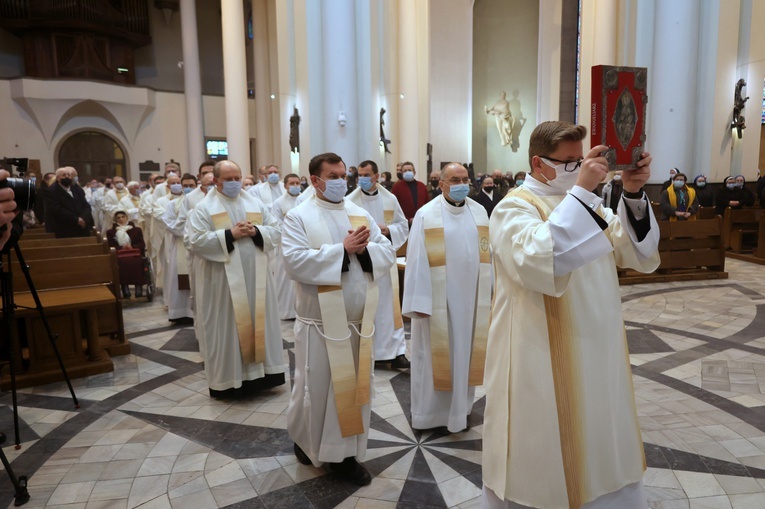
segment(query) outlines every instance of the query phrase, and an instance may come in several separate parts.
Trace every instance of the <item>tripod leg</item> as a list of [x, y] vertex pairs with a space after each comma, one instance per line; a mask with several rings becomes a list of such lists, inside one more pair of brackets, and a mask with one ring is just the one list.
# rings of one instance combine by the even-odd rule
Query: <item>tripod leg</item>
[[[13, 352], [15, 347], [12, 337], [12, 331], [15, 314], [13, 299], [12, 280], [12, 274], [8, 271], [3, 270], [3, 262], [0, 258], [0, 294], [3, 298], [2, 310], [3, 318], [2, 317], [3, 332], [8, 342], [8, 346], [10, 373], [12, 400], [12, 406], [14, 422], [15, 442], [16, 449], [20, 449], [20, 437], [18, 415], [16, 380], [15, 365]], [[2, 434], [2, 442], [6, 439]], [[10, 254], [8, 257], [10, 269]]]
[[[16, 477], [7, 458], [0, 448], [0, 460], [5, 468], [5, 469], [8, 474], [16, 492], [14, 497], [15, 501], [14, 506], [20, 506], [28, 502], [30, 498], [27, 488], [27, 476]], [[5, 434], [0, 432], [0, 444], [4, 443], [6, 439]]]
[[29, 268], [26, 264], [22, 254], [20, 247], [17, 242], [14, 247], [15, 253], [22, 271], [25, 277], [29, 289], [35, 302], [36, 308], [47, 332], [48, 338], [56, 357], [73, 400], [76, 409], [80, 408], [80, 406], [59, 351], [56, 341], [57, 336], [53, 333], [46, 316], [33, 281], [29, 272]]

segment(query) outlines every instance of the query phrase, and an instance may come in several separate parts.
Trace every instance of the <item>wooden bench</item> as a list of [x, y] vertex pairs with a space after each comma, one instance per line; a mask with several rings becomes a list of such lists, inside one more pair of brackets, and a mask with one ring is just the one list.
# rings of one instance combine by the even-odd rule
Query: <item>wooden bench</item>
[[[71, 378], [113, 371], [111, 356], [129, 353], [130, 347], [125, 337], [121, 302], [118, 298], [119, 276], [115, 249], [111, 249], [108, 253], [77, 257], [76, 263], [72, 258], [41, 259], [37, 260], [26, 259], [31, 275], [52, 330], [59, 335], [57, 344]], [[37, 312], [34, 300], [18, 262], [15, 258], [12, 263], [14, 296], [17, 305], [15, 326], [18, 338], [26, 340], [26, 352], [22, 351], [20, 342], [14, 342], [17, 378], [20, 388], [63, 380], [62, 375], [49, 342], [44, 325]], [[28, 359], [25, 366], [21, 363], [22, 358]], [[7, 376], [3, 380], [3, 384], [8, 383]], [[87, 346], [83, 349], [83, 337]], [[101, 245], [93, 245], [102, 249]]]
[[631, 284], [691, 280], [714, 279], [727, 279], [729, 274], [724, 270], [725, 260], [725, 251], [723, 243], [721, 219], [717, 217], [709, 220], [685, 221], [667, 221], [659, 222], [660, 233], [659, 250], [661, 261], [659, 268], [652, 274], [643, 274], [629, 270], [619, 270], [619, 284]]
[[701, 220], [708, 219], [713, 219], [716, 215], [716, 207], [699, 207], [697, 214], [697, 219]]
[[34, 238], [28, 239], [23, 234], [19, 241], [19, 245], [24, 249], [28, 248], [43, 247], [56, 246], [60, 247], [104, 243], [103, 239], [96, 236], [52, 239], [38, 239]]
[[55, 239], [55, 234], [44, 231], [46, 230], [33, 228], [32, 229], [28, 229], [24, 231], [23, 237], [30, 239]]
[[757, 208], [731, 209], [729, 206], [725, 211], [723, 218], [723, 227], [726, 249], [729, 249], [736, 253], [741, 253], [743, 249], [743, 243], [745, 236], [755, 237], [758, 233], [759, 227], [759, 223], [762, 217], [763, 209]]
[[110, 250], [109, 246], [105, 243], [100, 244], [91, 243], [85, 244], [61, 247], [54, 245], [46, 247], [40, 247], [30, 248], [22, 247], [22, 255], [28, 263], [33, 261], [60, 258], [77, 258], [102, 254], [108, 254]]

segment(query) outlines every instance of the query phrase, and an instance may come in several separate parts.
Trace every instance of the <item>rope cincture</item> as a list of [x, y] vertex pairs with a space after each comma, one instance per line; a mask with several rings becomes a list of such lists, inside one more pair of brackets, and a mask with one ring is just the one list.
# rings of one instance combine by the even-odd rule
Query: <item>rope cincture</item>
[[[314, 327], [320, 336], [326, 340], [335, 341], [344, 341], [349, 340], [352, 336], [351, 330], [345, 338], [332, 338], [324, 334], [322, 329], [323, 325], [322, 320], [311, 319], [297, 316], [295, 320]], [[305, 372], [304, 399], [303, 404], [305, 408], [310, 408], [309, 382], [309, 355], [310, 341], [306, 341], [306, 359], [304, 368]], [[367, 338], [373, 338], [375, 329], [374, 324], [372, 327], [372, 333], [366, 336], [361, 334], [357, 326], [362, 324], [362, 320], [348, 322], [348, 324], [360, 337]], [[374, 388], [374, 371], [372, 368], [372, 396], [374, 397], [375, 393]], [[374, 366], [374, 358], [372, 360]], [[374, 349], [373, 350], [374, 357]]]

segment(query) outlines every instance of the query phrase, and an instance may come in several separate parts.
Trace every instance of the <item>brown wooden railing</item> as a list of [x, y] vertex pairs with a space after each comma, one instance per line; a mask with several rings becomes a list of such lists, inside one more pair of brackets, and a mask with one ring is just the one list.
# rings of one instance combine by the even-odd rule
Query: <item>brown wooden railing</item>
[[14, 19], [34, 21], [54, 19], [60, 21], [71, 20], [100, 25], [107, 27], [126, 30], [135, 33], [148, 35], [150, 30], [147, 0], [0, 0], [0, 19], [10, 20]]

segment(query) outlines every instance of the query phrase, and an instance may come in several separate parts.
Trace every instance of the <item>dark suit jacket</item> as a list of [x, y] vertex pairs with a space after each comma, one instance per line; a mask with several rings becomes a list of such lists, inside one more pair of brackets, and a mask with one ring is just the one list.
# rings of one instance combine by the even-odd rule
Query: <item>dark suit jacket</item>
[[[56, 238], [77, 237], [89, 236], [93, 225], [90, 205], [87, 202], [83, 188], [73, 184], [70, 188], [73, 196], [69, 195], [67, 191], [56, 182], [50, 186], [45, 194], [45, 223], [46, 231], [55, 233]], [[78, 224], [79, 217], [85, 221], [86, 225], [83, 229]]]
[[493, 199], [490, 199], [482, 190], [471, 198], [480, 204], [486, 209], [488, 217], [490, 217], [494, 208], [499, 202], [501, 199], [500, 193], [498, 190], [494, 190], [493, 195]]

